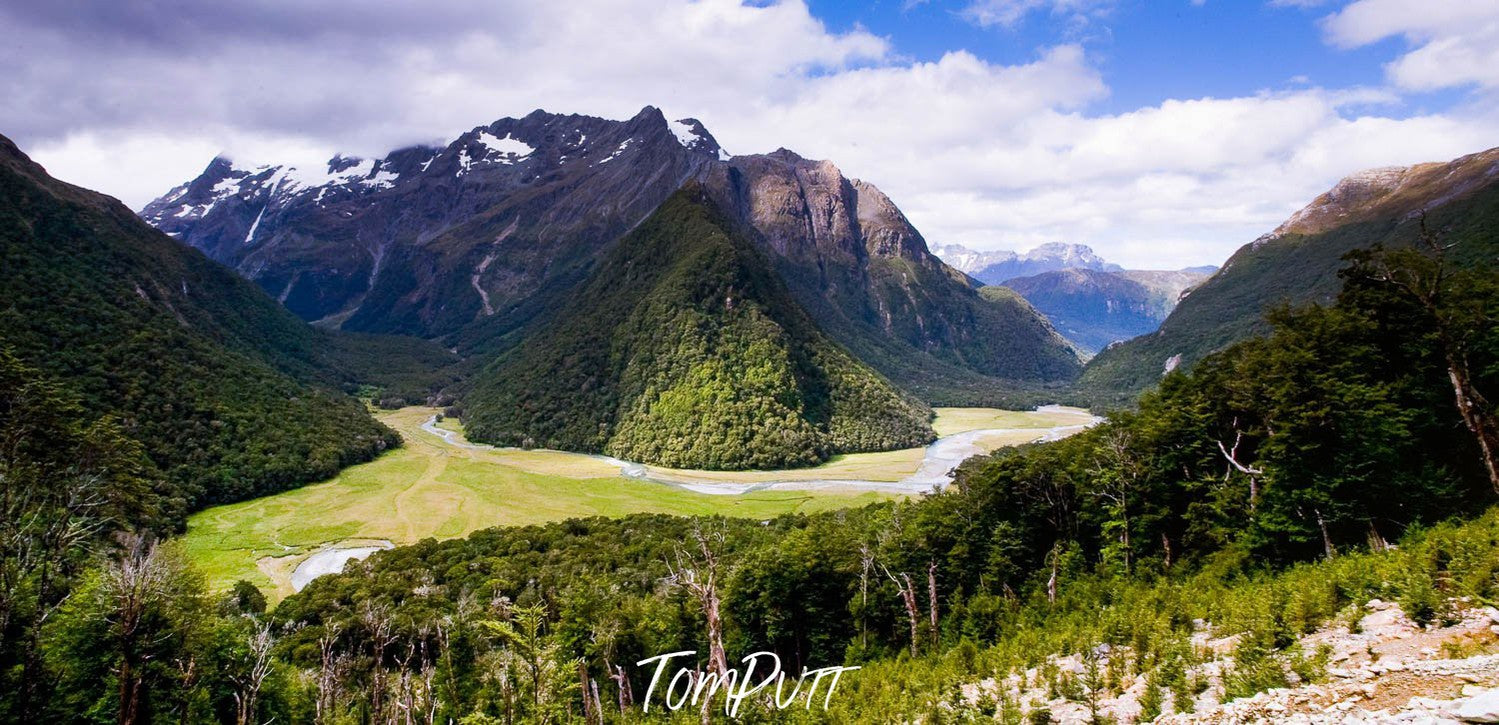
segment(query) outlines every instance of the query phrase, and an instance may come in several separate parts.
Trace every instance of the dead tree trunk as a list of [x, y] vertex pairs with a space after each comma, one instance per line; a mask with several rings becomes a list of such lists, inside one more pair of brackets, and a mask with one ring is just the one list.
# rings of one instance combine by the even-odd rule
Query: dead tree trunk
[[630, 681], [626, 672], [622, 666], [612, 666], [606, 659], [605, 668], [609, 673], [609, 677], [616, 683], [618, 704], [621, 714], [624, 715], [633, 703], [633, 695]]
[[928, 571], [928, 585], [929, 615], [932, 643], [935, 649], [940, 643], [939, 628], [938, 595], [936, 572], [937, 566], [935, 560], [929, 562]]
[[1330, 560], [1335, 557], [1336, 553], [1329, 531], [1324, 518], [1319, 509], [1314, 509], [1314, 513], [1323, 539], [1325, 557]]
[[919, 643], [920, 639], [919, 630], [920, 616], [913, 584], [909, 574], [902, 572], [898, 578], [885, 567], [885, 573], [898, 588], [898, 594], [901, 598], [907, 613], [910, 630], [910, 650], [913, 658], [919, 655]]
[[721, 677], [727, 677], [728, 669], [722, 633], [721, 600], [717, 586], [719, 575], [719, 560], [713, 546], [713, 537], [697, 528], [693, 533], [702, 560], [680, 548], [677, 551], [677, 563], [674, 569], [669, 566], [671, 581], [687, 590], [695, 597], [705, 617], [709, 644], [709, 669]]

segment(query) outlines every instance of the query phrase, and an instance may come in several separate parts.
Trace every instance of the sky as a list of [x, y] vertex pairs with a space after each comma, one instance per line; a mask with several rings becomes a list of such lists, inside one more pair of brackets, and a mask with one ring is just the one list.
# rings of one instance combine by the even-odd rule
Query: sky
[[783, 147], [832, 162], [887, 192], [930, 242], [1022, 251], [1050, 240], [1088, 244], [1104, 257], [1137, 269], [1218, 264], [1349, 174], [1366, 168], [1446, 160], [1499, 145], [1499, 0], [568, 0], [436, 0], [376, 3], [365, 0], [239, 0], [232, 4], [182, 0], [13, 0], [0, 5], [0, 130], [60, 178], [114, 195], [135, 209], [199, 172], [219, 153], [244, 164], [324, 162], [336, 153], [376, 157], [407, 144], [444, 142], [475, 126], [538, 109], [624, 119], [653, 104], [672, 118], [698, 117], [731, 154], [760, 153]]

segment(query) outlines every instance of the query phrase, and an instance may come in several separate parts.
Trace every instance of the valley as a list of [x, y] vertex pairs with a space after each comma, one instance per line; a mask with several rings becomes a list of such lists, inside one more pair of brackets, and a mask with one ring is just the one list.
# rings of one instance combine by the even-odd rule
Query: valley
[[[602, 456], [558, 451], [497, 448], [469, 443], [455, 419], [434, 420], [439, 409], [414, 406], [376, 414], [378, 420], [401, 434], [405, 445], [368, 463], [348, 468], [332, 479], [281, 494], [208, 509], [189, 517], [187, 534], [176, 544], [204, 573], [213, 589], [226, 589], [239, 579], [249, 580], [276, 600], [293, 593], [294, 572], [306, 559], [330, 550], [412, 544], [427, 538], [450, 539], [493, 526], [522, 526], [590, 516], [616, 517], [636, 513], [727, 516], [754, 519], [855, 507], [929, 490], [952, 467], [971, 454], [1076, 432], [1097, 419], [1071, 407], [1019, 412], [976, 408], [937, 408], [933, 428], [942, 438], [929, 449], [944, 450], [944, 441], [961, 441], [932, 467], [928, 448], [840, 455], [819, 466], [775, 471], [694, 471], [630, 464]], [[917, 475], [925, 476], [923, 484], [902, 483]]]

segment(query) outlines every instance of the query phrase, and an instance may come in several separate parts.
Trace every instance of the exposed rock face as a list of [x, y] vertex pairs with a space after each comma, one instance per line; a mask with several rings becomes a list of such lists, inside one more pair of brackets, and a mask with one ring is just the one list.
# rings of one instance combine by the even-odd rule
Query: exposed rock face
[[202, 175], [147, 206], [141, 215], [163, 230], [239, 270], [304, 318], [352, 330], [443, 337], [465, 350], [508, 345], [517, 331], [557, 311], [613, 244], [689, 180], [701, 181], [753, 241], [764, 246], [793, 294], [829, 334], [898, 383], [917, 388], [915, 377], [994, 388], [995, 380], [1053, 381], [1075, 378], [1081, 363], [1060, 337], [1028, 307], [982, 301], [968, 278], [941, 263], [893, 203], [871, 185], [844, 177], [831, 162], [806, 160], [789, 151], [730, 158], [701, 124], [692, 119], [670, 122], [649, 106], [629, 121], [536, 113], [474, 129], [443, 148], [407, 148], [378, 160], [335, 158], [324, 172], [312, 174], [284, 167], [241, 169], [219, 158]]
[[1349, 223], [1379, 217], [1398, 217], [1436, 206], [1491, 182], [1499, 173], [1499, 148], [1470, 155], [1445, 163], [1427, 163], [1406, 167], [1387, 167], [1367, 170], [1350, 175], [1288, 219], [1269, 235], [1268, 240], [1292, 234], [1310, 235], [1324, 232]]
[[723, 154], [713, 137], [693, 119], [669, 124], [657, 109], [648, 107], [627, 122], [537, 112], [470, 130], [443, 148], [407, 148], [375, 161], [335, 157], [321, 174], [280, 166], [240, 169], [224, 158], [215, 159], [200, 177], [146, 206], [141, 215], [154, 225], [240, 271], [307, 320], [325, 320], [348, 329], [439, 336], [482, 318], [507, 313], [552, 281], [574, 275], [606, 245], [651, 213], [668, 195]]
[[766, 155], [737, 156], [704, 176], [723, 209], [737, 210], [743, 223], [752, 228], [777, 259], [779, 270], [795, 296], [829, 334], [898, 382], [910, 379], [905, 366], [946, 364], [1000, 378], [1027, 380], [1062, 380], [1074, 377], [1078, 359], [1049, 325], [1026, 306], [1007, 301], [985, 301], [966, 276], [946, 265], [928, 250], [925, 240], [890, 199], [871, 184], [845, 177], [831, 162], [807, 160], [784, 149]]

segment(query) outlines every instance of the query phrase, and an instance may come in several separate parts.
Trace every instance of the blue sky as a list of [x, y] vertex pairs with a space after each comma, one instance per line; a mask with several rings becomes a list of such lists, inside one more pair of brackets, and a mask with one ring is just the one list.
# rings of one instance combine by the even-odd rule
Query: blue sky
[[[1024, 63], [1034, 58], [1038, 48], [1077, 42], [1090, 53], [1111, 92], [1088, 108], [1101, 113], [1120, 113], [1172, 99], [1246, 96], [1259, 92], [1317, 86], [1334, 88], [1381, 85], [1384, 65], [1399, 56], [1407, 43], [1395, 36], [1357, 48], [1338, 48], [1325, 43], [1318, 21], [1328, 15], [1328, 4], [1305, 6], [1219, 0], [1195, 4], [1187, 0], [1135, 0], [1114, 4], [1079, 23], [1071, 13], [1029, 12], [1013, 26], [983, 27], [964, 18], [963, 11], [971, 3], [936, 0], [912, 4], [898, 0], [863, 2], [815, 0], [808, 6], [835, 31], [862, 28], [890, 39], [896, 52], [917, 60], [934, 61], [949, 51], [963, 48], [988, 61], [1001, 64]], [[1398, 115], [1448, 108], [1470, 91], [1449, 89], [1415, 95]]]
[[474, 126], [537, 109], [627, 119], [647, 104], [702, 121], [730, 153], [745, 154], [789, 148], [879, 186], [931, 242], [1020, 251], [1052, 240], [1090, 244], [1104, 257], [1140, 269], [1219, 263], [1349, 174], [1374, 167], [1446, 160], [1499, 145], [1499, 0], [877, 0], [861, 3], [826, 0], [429, 0], [421, 4], [334, 0], [243, 0], [227, 5], [188, 0], [22, 1], [1, 6], [0, 82], [0, 129], [60, 177], [119, 196], [135, 209], [197, 173], [219, 152], [241, 162], [319, 165], [335, 153], [372, 157], [407, 144], [443, 142]]

